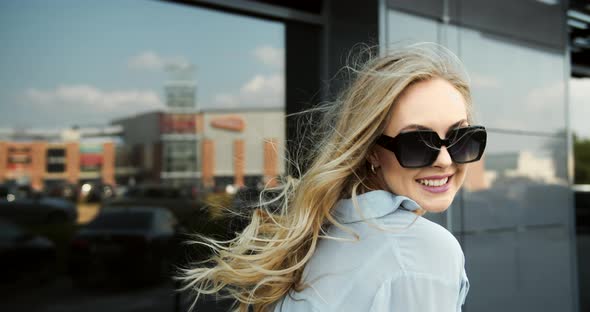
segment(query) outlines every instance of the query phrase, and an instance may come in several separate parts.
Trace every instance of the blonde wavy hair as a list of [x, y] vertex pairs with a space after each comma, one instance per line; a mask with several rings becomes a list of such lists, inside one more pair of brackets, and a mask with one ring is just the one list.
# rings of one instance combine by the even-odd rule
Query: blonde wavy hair
[[315, 116], [319, 112], [322, 117], [319, 125], [312, 125], [314, 134], [311, 139], [314, 149], [301, 161], [307, 165], [307, 170], [299, 175], [299, 180], [287, 175], [279, 188], [271, 190], [279, 195], [269, 199], [262, 195], [258, 207], [252, 215], [250, 224], [236, 237], [228, 241], [221, 241], [197, 235], [190, 243], [206, 245], [213, 250], [213, 256], [205, 262], [193, 264], [181, 270], [178, 278], [183, 284], [182, 290], [192, 290], [196, 296], [192, 309], [200, 294], [215, 294], [236, 299], [235, 310], [245, 312], [251, 307], [255, 312], [271, 310], [274, 304], [290, 291], [300, 291], [306, 287], [302, 280], [303, 269], [313, 255], [320, 238], [324, 237], [326, 226], [336, 226], [346, 229], [332, 216], [332, 209], [340, 199], [354, 197], [359, 193], [378, 188], [378, 184], [370, 173], [367, 158], [378, 135], [382, 133], [396, 100], [408, 86], [420, 81], [436, 78], [441, 78], [452, 84], [465, 98], [468, 114], [471, 118], [471, 98], [468, 78], [459, 59], [448, 49], [434, 43], [419, 43], [396, 49], [381, 57], [371, 57], [366, 62], [345, 67], [352, 78], [336, 101], [323, 104], [311, 110]]

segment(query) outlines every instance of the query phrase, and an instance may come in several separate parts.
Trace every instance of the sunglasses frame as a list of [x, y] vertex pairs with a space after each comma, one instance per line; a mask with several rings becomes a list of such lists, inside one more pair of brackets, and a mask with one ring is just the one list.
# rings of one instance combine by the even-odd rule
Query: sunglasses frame
[[[397, 160], [400, 165], [405, 168], [421, 168], [431, 166], [436, 160], [440, 152], [441, 147], [444, 146], [448, 149], [459, 142], [456, 140], [452, 141], [449, 138], [441, 139], [435, 131], [431, 130], [417, 130], [413, 131], [403, 132], [394, 137], [391, 137], [382, 133], [376, 140], [376, 144], [392, 152], [396, 155]], [[399, 160], [403, 159], [403, 143], [400, 142], [400, 137], [409, 134], [415, 134], [418, 133], [423, 133], [433, 135], [434, 139], [433, 143], [435, 147], [426, 146], [432, 150], [432, 155], [426, 164], [414, 166], [406, 166]], [[461, 164], [473, 162], [480, 160], [484, 152], [487, 140], [487, 133], [484, 126], [474, 125], [475, 126], [460, 127], [449, 131], [449, 134], [460, 131], [466, 131], [459, 139], [460, 140], [463, 136], [472, 131], [485, 133], [481, 139], [478, 155], [475, 159], [465, 161], [456, 161], [452, 153], [448, 151], [451, 158], [454, 163]]]

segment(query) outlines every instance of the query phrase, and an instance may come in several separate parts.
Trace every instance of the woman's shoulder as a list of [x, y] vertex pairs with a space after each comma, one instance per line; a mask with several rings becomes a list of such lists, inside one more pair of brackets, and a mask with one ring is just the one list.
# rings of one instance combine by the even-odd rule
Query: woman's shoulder
[[460, 244], [455, 236], [444, 227], [421, 216], [418, 216], [410, 212], [399, 212], [405, 213], [406, 225], [408, 219], [413, 218], [412, 222], [404, 227], [403, 230], [399, 230], [400, 226], [399, 217], [396, 222], [389, 222], [386, 219], [383, 223], [385, 228], [393, 223], [398, 230], [389, 231], [385, 230], [382, 235], [386, 237], [390, 241], [394, 254], [395, 252], [404, 271], [409, 271], [439, 275], [445, 278], [459, 276], [460, 272], [464, 266], [464, 255]]
[[[367, 310], [379, 288], [388, 281], [394, 281], [401, 276], [417, 276], [439, 281], [449, 285], [454, 284], [459, 285], [460, 268], [463, 264], [462, 252], [456, 239], [444, 227], [409, 212], [395, 212], [395, 222], [383, 222], [382, 218], [368, 222], [360, 222], [345, 226], [359, 235], [356, 241], [350, 233], [334, 227], [328, 234], [332, 239], [322, 239], [314, 255], [306, 267], [303, 276], [307, 288], [300, 292], [293, 292], [281, 301], [281, 309], [274, 311], [313, 311], [312, 307], [317, 310], [359, 311]], [[338, 307], [338, 309], [329, 309], [325, 307]]]

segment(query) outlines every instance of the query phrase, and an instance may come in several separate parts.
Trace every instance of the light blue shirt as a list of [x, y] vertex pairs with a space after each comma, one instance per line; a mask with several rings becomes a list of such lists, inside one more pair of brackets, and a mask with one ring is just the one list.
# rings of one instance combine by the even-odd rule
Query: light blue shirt
[[340, 200], [333, 214], [339, 222], [359, 235], [359, 240], [349, 233], [335, 226], [329, 227], [328, 236], [340, 239], [321, 239], [315, 252], [303, 271], [303, 280], [309, 286], [300, 292], [292, 291], [275, 305], [274, 312], [317, 311], [357, 312], [362, 311], [382, 312], [387, 311], [428, 312], [460, 311], [468, 291], [469, 284], [464, 268], [464, 255], [455, 237], [443, 227], [411, 212], [419, 208], [418, 204], [407, 197], [395, 195], [385, 191], [373, 191], [357, 196], [358, 210], [351, 199]]

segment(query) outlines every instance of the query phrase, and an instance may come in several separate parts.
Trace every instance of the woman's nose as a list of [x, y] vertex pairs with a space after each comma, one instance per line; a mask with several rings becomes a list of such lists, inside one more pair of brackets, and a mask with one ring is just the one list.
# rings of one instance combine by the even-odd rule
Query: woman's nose
[[452, 165], [452, 159], [446, 147], [447, 146], [442, 146], [436, 159], [434, 163], [433, 162], [433, 166], [437, 167], [441, 167], [443, 168]]

